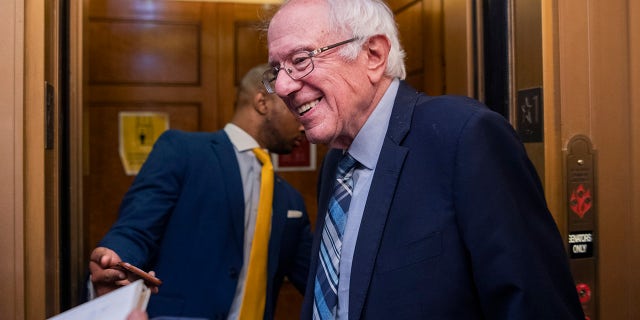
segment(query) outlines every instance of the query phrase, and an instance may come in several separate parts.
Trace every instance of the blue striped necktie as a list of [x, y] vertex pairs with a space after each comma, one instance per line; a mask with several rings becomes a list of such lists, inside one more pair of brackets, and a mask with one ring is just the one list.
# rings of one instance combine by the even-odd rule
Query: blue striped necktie
[[335, 319], [338, 299], [337, 295], [339, 276], [339, 264], [342, 242], [342, 237], [346, 223], [348, 211], [351, 199], [353, 188], [353, 181], [352, 176], [358, 162], [350, 154], [346, 153], [338, 164], [336, 178], [336, 182], [333, 194], [329, 201], [329, 208], [325, 220], [322, 236], [319, 254], [319, 262], [315, 279], [313, 319]]

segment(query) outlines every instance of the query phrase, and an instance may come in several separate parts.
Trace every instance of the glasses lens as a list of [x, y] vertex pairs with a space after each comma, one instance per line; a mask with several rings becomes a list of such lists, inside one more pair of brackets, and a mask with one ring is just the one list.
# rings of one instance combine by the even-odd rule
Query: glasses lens
[[306, 51], [302, 51], [293, 54], [290, 59], [290, 68], [287, 68], [287, 73], [289, 73], [292, 78], [297, 80], [305, 76], [310, 73], [313, 68], [313, 65], [310, 53]]
[[265, 87], [268, 93], [273, 94], [275, 91], [272, 85], [273, 83], [276, 79], [278, 72], [275, 68], [271, 68], [271, 69], [265, 71], [262, 76], [262, 82]]
[[298, 80], [309, 74], [314, 68], [311, 52], [306, 51], [301, 51], [293, 54], [288, 61], [285, 62], [282, 67], [274, 67], [264, 72], [262, 76], [262, 82], [269, 94], [275, 93], [274, 82], [276, 79], [280, 70], [284, 70], [293, 80]]

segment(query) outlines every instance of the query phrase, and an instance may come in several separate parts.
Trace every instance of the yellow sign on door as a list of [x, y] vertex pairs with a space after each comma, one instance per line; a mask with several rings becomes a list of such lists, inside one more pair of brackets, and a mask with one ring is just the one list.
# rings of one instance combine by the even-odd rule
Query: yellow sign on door
[[149, 154], [155, 142], [160, 135], [169, 128], [169, 118], [168, 114], [159, 112], [119, 112], [119, 153], [126, 175], [136, 175]]

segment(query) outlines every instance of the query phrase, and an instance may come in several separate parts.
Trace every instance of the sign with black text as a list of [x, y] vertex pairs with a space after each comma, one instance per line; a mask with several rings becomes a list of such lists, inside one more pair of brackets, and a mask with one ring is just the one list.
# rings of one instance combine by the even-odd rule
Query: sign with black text
[[588, 258], [593, 257], [593, 245], [594, 241], [593, 232], [589, 231], [585, 231], [583, 232], [573, 232], [569, 233], [568, 239], [569, 249], [569, 253], [571, 258]]

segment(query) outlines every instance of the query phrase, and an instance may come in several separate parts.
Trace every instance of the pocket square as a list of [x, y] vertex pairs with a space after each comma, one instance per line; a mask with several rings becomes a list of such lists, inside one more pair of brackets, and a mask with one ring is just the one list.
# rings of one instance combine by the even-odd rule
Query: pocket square
[[288, 210], [287, 214], [287, 218], [301, 218], [302, 216], [302, 212], [298, 210]]

